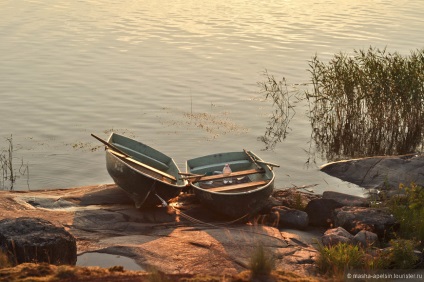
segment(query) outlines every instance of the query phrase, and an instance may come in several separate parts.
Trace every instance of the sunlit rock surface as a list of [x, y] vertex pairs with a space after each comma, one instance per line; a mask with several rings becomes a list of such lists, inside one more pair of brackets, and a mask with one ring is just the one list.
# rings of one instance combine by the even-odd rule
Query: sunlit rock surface
[[143, 269], [155, 268], [166, 273], [234, 274], [248, 269], [251, 256], [260, 243], [269, 253], [273, 253], [276, 259], [276, 268], [306, 274], [314, 271], [313, 261], [317, 253], [313, 246], [311, 237], [319, 238], [324, 232], [316, 229], [309, 229], [304, 231], [288, 230], [281, 231], [274, 227], [257, 224], [230, 224], [227, 219], [215, 215], [194, 201], [188, 196], [168, 207], [147, 209], [136, 209], [130, 199], [114, 185], [98, 185], [69, 189], [24, 192], [0, 191], [0, 218], [32, 217], [43, 218], [60, 227], [65, 227], [76, 239], [78, 255], [88, 252], [95, 252], [127, 257], [132, 259]]
[[387, 189], [398, 188], [400, 184], [408, 185], [412, 182], [420, 186], [424, 186], [424, 155], [414, 154], [415, 155], [392, 156], [374, 157], [341, 161], [330, 163], [321, 167], [321, 171], [322, 171], [330, 175], [366, 188]]

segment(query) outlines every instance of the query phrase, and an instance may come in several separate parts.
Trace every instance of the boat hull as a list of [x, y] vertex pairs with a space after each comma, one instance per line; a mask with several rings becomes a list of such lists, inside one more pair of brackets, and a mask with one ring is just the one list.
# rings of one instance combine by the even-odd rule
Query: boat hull
[[[250, 218], [259, 212], [266, 204], [273, 191], [275, 175], [271, 168], [264, 164], [254, 163], [245, 152], [230, 152], [232, 153], [215, 154], [187, 161], [187, 171], [196, 174], [203, 174], [221, 170], [227, 162], [229, 163], [233, 171], [238, 171], [258, 168], [263, 170], [264, 173], [250, 176], [252, 181], [267, 180], [266, 184], [258, 187], [248, 188], [240, 188], [235, 191], [215, 192], [201, 187], [199, 183], [195, 182], [189, 183], [194, 193], [201, 203], [218, 213], [226, 216], [232, 219]], [[248, 152], [259, 160], [257, 156], [250, 152]]]
[[[106, 165], [108, 173], [119, 187], [126, 192], [129, 197], [133, 200], [137, 208], [144, 207], [151, 207], [159, 205], [162, 203], [159, 197], [166, 201], [179, 195], [182, 190], [187, 184], [185, 181], [179, 180], [174, 184], [168, 182], [146, 173], [146, 170], [130, 161], [125, 157], [119, 156], [109, 149], [106, 149]], [[178, 179], [179, 170], [174, 161], [166, 156], [143, 144], [122, 136], [113, 133], [107, 142], [115, 145], [120, 144], [120, 149], [125, 148], [130, 148], [125, 153], [131, 153], [131, 150], [141, 152], [145, 155], [149, 153], [148, 157], [150, 161], [149, 165], [158, 169], [162, 169], [155, 162], [162, 163], [170, 168], [165, 171]], [[135, 160], [138, 157], [140, 161], [144, 161], [140, 159], [140, 156], [134, 156]], [[144, 150], [139, 149], [144, 147]]]
[[194, 193], [201, 203], [218, 213], [226, 216], [232, 219], [247, 219], [257, 214], [266, 204], [268, 199], [272, 193], [274, 188], [274, 183], [270, 183], [265, 187], [250, 192], [242, 193], [222, 194], [209, 192], [197, 187], [193, 187]]

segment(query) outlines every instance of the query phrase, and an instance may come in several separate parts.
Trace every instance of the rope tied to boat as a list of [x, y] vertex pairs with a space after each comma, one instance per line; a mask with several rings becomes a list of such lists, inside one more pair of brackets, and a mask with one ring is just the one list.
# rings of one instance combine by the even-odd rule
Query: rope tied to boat
[[191, 222], [194, 223], [201, 225], [205, 225], [211, 227], [221, 229], [234, 230], [242, 232], [246, 232], [272, 238], [285, 243], [287, 242], [283, 239], [278, 238], [265, 233], [257, 232], [249, 230], [245, 230], [237, 228], [231, 227], [227, 227], [225, 226], [230, 225], [236, 223], [240, 221], [248, 216], [248, 214], [245, 215], [237, 219], [232, 221], [219, 224], [216, 224], [208, 223], [192, 217], [186, 214], [180, 210], [175, 208], [175, 207], [168, 205], [168, 203], [157, 194], [155, 194], [161, 202], [164, 207], [170, 207], [176, 211], [181, 216]]

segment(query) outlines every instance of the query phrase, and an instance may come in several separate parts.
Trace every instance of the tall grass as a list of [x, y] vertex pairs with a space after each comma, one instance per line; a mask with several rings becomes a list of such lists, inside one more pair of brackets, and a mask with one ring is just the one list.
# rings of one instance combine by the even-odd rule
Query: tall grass
[[412, 51], [409, 56], [403, 56], [396, 52], [392, 53], [371, 47], [367, 50], [355, 50], [353, 56], [341, 53], [336, 55], [327, 63], [320, 60], [316, 56], [309, 62], [313, 91], [306, 91], [306, 97], [310, 104], [310, 118], [313, 131], [312, 136], [320, 152], [330, 160], [334, 160], [346, 157], [359, 157], [375, 155], [398, 154], [408, 153], [423, 149], [424, 125], [424, 50]]
[[267, 252], [262, 244], [258, 244], [254, 250], [251, 256], [249, 264], [249, 268], [251, 272], [252, 277], [254, 277], [269, 276], [274, 269], [275, 267], [275, 260], [272, 253]]

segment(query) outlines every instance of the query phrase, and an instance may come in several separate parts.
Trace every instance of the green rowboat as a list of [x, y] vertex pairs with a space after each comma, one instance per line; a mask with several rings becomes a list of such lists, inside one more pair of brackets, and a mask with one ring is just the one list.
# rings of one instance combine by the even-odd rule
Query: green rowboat
[[179, 175], [180, 171], [173, 159], [166, 155], [142, 143], [116, 133], [112, 133], [107, 142], [106, 157], [106, 166], [109, 174], [117, 185], [126, 192], [135, 203], [136, 208], [156, 206], [162, 203], [159, 197], [166, 201], [179, 195], [183, 188], [187, 186], [187, 181], [182, 179]]
[[[274, 188], [274, 183], [275, 175], [272, 169], [276, 165], [265, 162], [252, 152], [246, 150], [239, 152], [233, 152], [214, 154], [193, 159], [187, 161], [186, 168], [190, 185], [199, 201], [214, 211], [234, 219], [243, 218], [248, 218], [254, 215], [264, 207]], [[231, 169], [231, 173], [223, 174], [223, 169], [227, 163]]]

